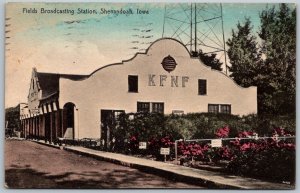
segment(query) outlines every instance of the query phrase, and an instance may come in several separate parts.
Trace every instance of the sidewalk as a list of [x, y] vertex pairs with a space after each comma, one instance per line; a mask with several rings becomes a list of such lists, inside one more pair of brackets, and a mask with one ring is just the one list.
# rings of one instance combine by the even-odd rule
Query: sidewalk
[[230, 175], [215, 171], [211, 171], [195, 169], [183, 166], [176, 165], [167, 163], [138, 158], [121, 154], [99, 151], [77, 146], [68, 146], [64, 147], [64, 151], [65, 150], [83, 155], [92, 157], [97, 159], [111, 162], [138, 169], [146, 172], [155, 174], [176, 180], [204, 186], [208, 188], [215, 189], [281, 189], [294, 189], [295, 187], [291, 185], [285, 184], [268, 182], [255, 179], [251, 178], [246, 178], [238, 176]]

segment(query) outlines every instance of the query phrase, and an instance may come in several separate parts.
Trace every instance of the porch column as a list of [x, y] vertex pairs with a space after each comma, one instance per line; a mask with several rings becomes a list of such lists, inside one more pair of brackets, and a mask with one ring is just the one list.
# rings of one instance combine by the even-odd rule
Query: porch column
[[40, 137], [45, 139], [45, 128], [44, 119], [46, 111], [45, 112], [44, 107], [43, 104], [40, 108], [40, 118], [39, 122], [40, 128], [39, 133]]
[[56, 140], [58, 136], [57, 134], [58, 126], [58, 109], [56, 103], [57, 102], [53, 102], [52, 104], [53, 116], [53, 140]]
[[45, 124], [45, 118], [46, 114], [44, 113], [41, 118], [41, 136], [45, 139], [46, 139]]
[[33, 137], [36, 138], [36, 116], [34, 116], [33, 119]]
[[36, 115], [35, 120], [36, 129], [35, 132], [36, 138], [38, 138], [38, 125], [39, 127], [38, 123], [38, 120], [39, 116], [38, 118], [39, 115]]
[[28, 137], [27, 136], [27, 117], [24, 117], [24, 138]]
[[29, 120], [29, 136], [31, 139], [32, 135], [32, 118], [30, 115]]
[[38, 136], [40, 140], [41, 127], [41, 123], [40, 125], [41, 119], [41, 115], [39, 115], [38, 118]]
[[52, 116], [52, 112], [50, 112], [50, 142], [52, 142], [52, 128], [53, 124], [51, 123], [53, 122], [52, 118], [53, 120]]
[[27, 116], [26, 121], [26, 137], [28, 137], [29, 133], [29, 118]]
[[64, 109], [59, 110], [61, 111], [61, 138], [65, 137], [64, 136]]
[[34, 118], [32, 115], [31, 120], [31, 137], [34, 138]]
[[61, 131], [61, 127], [60, 129], [61, 125], [60, 121], [61, 121], [60, 109], [57, 109], [56, 114], [57, 112], [56, 117], [56, 138], [58, 138], [62, 135], [60, 133]]

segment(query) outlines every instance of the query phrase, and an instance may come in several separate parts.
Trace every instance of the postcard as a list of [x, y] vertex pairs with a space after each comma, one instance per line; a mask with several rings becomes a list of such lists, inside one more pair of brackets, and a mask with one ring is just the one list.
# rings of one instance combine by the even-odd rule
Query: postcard
[[79, 189], [154, 189], [295, 189], [296, 93], [296, 4], [288, 3], [255, 4], [235, 3], [69, 3], [10, 3], [6, 3], [5, 31], [5, 187], [11, 189]]

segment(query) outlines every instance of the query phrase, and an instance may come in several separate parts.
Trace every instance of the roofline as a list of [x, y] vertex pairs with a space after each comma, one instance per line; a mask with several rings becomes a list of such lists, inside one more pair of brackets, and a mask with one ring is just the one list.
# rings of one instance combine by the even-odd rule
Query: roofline
[[257, 86], [244, 87], [236, 83], [230, 76], [226, 74], [221, 71], [213, 69], [209, 66], [205, 65], [201, 59], [197, 57], [196, 58], [192, 56], [188, 49], [187, 48], [183, 43], [176, 39], [172, 38], [160, 38], [151, 43], [151, 45], [147, 48], [145, 52], [139, 52], [135, 53], [135, 55], [131, 58], [126, 60], [122, 60], [121, 62], [109, 64], [101, 67], [92, 72], [88, 77], [92, 76], [94, 74], [99, 71], [103, 69], [111, 66], [122, 65], [126, 62], [132, 61], [136, 57], [140, 54], [145, 55], [147, 54], [149, 50], [153, 45], [154, 44], [159, 41], [167, 39], [176, 41], [177, 42], [183, 46], [189, 54], [190, 56], [190, 58], [197, 59], [202, 62], [204, 67], [211, 69], [211, 71], [219, 73], [228, 78], [237, 86], [243, 89], [253, 88], [257, 88]]
[[60, 92], [56, 91], [43, 98], [39, 99], [39, 101], [41, 101], [51, 98], [51, 97], [59, 94], [59, 93]]
[[[89, 76], [91, 75], [86, 74], [88, 75], [76, 74], [66, 74], [54, 73], [42, 72], [38, 72], [34, 66], [35, 73], [39, 74], [54, 75], [59, 76], [59, 78], [69, 78], [73, 79], [69, 76], [76, 76], [82, 79], [77, 79], [80, 80], [90, 77]], [[77, 81], [77, 80], [73, 80], [76, 81]]]
[[53, 75], [68, 76], [87, 76], [89, 75], [77, 74], [65, 74], [57, 73], [53, 73], [49, 72], [51, 73], [45, 72], [36, 72], [39, 74], [46, 74]]
[[137, 55], [144, 55], [148, 54], [149, 49], [157, 42], [163, 40], [173, 40], [182, 45], [186, 50], [189, 54], [191, 58], [192, 58], [191, 54], [187, 48], [183, 43], [176, 39], [172, 38], [164, 37], [166, 38], [160, 38], [151, 43], [149, 47], [144, 51], [146, 52], [139, 52], [135, 53], [133, 57], [126, 60], [122, 60], [121, 62], [109, 64], [101, 67], [93, 71], [89, 76], [89, 77], [96, 73], [98, 71], [102, 70], [104, 68], [111, 66], [117, 65], [121, 65], [125, 63], [126, 62], [132, 61], [136, 56], [137, 58]]
[[79, 76], [86, 77], [90, 75], [88, 74], [85, 75], [81, 74], [65, 74], [55, 73], [41, 72], [36, 72], [39, 74], [47, 74], [51, 75], [66, 76]]

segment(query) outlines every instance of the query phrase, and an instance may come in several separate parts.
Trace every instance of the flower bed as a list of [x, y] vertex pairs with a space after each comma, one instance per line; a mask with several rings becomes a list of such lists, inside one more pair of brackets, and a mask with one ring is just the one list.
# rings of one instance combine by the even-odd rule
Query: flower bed
[[[259, 178], [280, 182], [285, 181], [294, 183], [295, 179], [295, 146], [294, 139], [278, 140], [277, 137], [291, 136], [292, 135], [281, 128], [275, 128], [273, 134], [273, 138], [261, 139], [254, 139], [255, 133], [246, 131], [239, 133], [238, 138], [229, 141], [219, 148], [209, 146], [206, 142], [198, 143], [194, 142], [190, 143], [181, 142], [178, 146], [180, 157], [187, 162], [193, 160], [197, 160], [208, 164], [208, 163], [216, 165], [223, 166], [228, 173]], [[229, 132], [228, 126], [220, 129], [216, 132], [216, 136], [221, 137], [227, 137]], [[251, 137], [247, 141], [246, 137]]]
[[[248, 176], [276, 181], [287, 181], [293, 183], [295, 179], [295, 139], [277, 140], [277, 137], [295, 135], [290, 131], [295, 131], [293, 117], [260, 117], [256, 115], [251, 115], [244, 117], [240, 117], [232, 115], [203, 113], [182, 115], [179, 116], [173, 115], [166, 116], [161, 114], [143, 113], [138, 113], [133, 115], [134, 118], [130, 118], [129, 114], [121, 114], [114, 129], [111, 134], [117, 139], [113, 151], [158, 160], [164, 160], [164, 156], [160, 155], [160, 148], [164, 147], [166, 148], [170, 147], [170, 155], [166, 157], [168, 161], [174, 162], [175, 154], [175, 150], [174, 145], [175, 139], [208, 138], [229, 138], [232, 140], [222, 140], [222, 147], [211, 147], [210, 141], [192, 142], [183, 141], [178, 143], [178, 157], [182, 164], [193, 167], [203, 167], [200, 165], [206, 165], [222, 167], [223, 169], [232, 174]], [[145, 142], [147, 145], [146, 149], [139, 149], [139, 142]], [[258, 136], [273, 136], [273, 138], [265, 139], [258, 139]]]
[[[292, 135], [281, 128], [275, 128], [273, 134], [273, 138], [259, 139], [255, 139], [256, 133], [244, 131], [239, 133], [236, 139], [223, 141], [223, 147], [211, 147], [210, 141], [194, 142], [186, 142], [184, 141], [178, 142], [178, 156], [181, 164], [186, 166], [203, 169], [204, 165], [209, 165], [208, 169], [214, 169], [215, 166], [217, 170], [227, 172], [232, 174], [253, 177], [279, 182], [287, 182], [294, 183], [295, 179], [295, 146], [294, 139], [278, 140], [277, 137], [291, 136]], [[174, 144], [173, 140], [170, 136], [166, 136], [159, 139], [155, 138], [151, 138], [148, 142], [148, 150], [138, 150], [138, 138], [131, 136], [129, 144], [133, 154], [142, 156], [151, 155], [151, 159], [159, 160], [163, 160], [163, 156], [159, 154], [159, 149], [162, 147], [171, 147], [171, 153], [167, 160], [171, 161], [174, 160]], [[216, 137], [223, 138], [227, 138], [230, 132], [229, 127], [224, 127], [216, 130]]]

